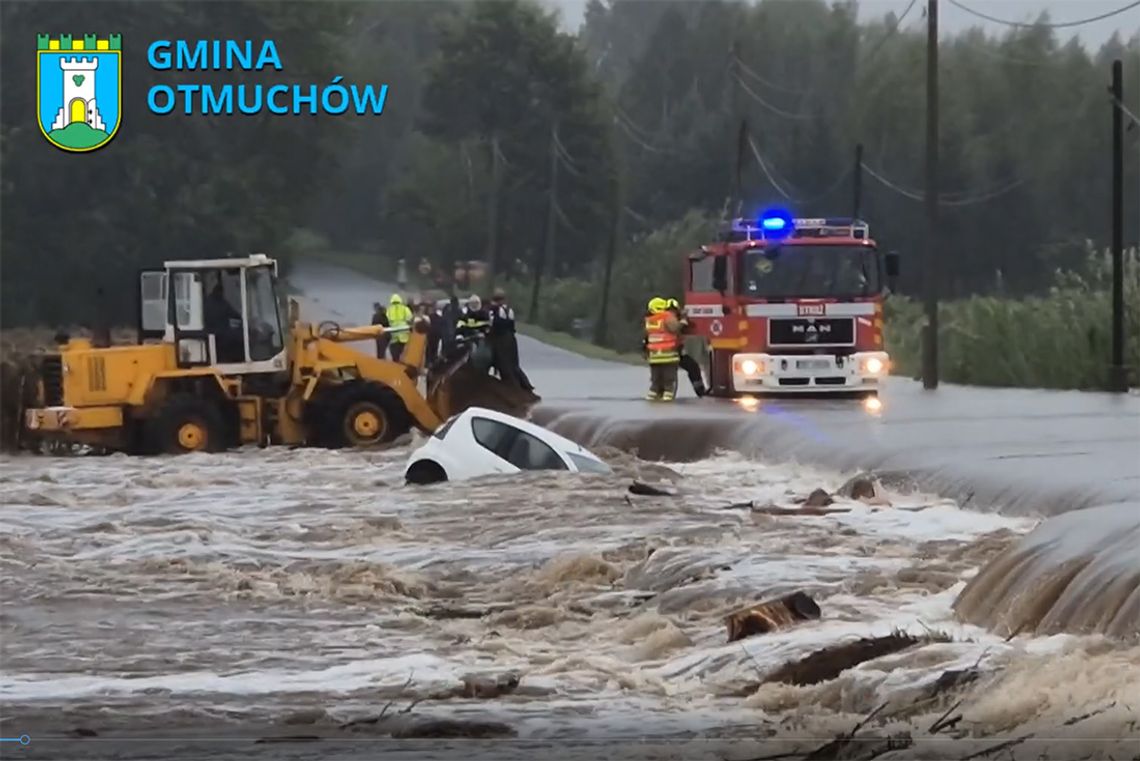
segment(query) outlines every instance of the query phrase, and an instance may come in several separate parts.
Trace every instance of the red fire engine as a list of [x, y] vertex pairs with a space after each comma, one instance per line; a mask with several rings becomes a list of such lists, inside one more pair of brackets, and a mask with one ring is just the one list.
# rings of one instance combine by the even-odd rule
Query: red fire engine
[[754, 393], [852, 393], [876, 396], [881, 379], [889, 373], [889, 359], [883, 343], [883, 302], [899, 271], [897, 253], [880, 254], [864, 221], [850, 218], [794, 219], [782, 212], [770, 212], [757, 219], [737, 219], [721, 233], [719, 240], [686, 257], [685, 304], [696, 334], [707, 343], [711, 395], [724, 396]]

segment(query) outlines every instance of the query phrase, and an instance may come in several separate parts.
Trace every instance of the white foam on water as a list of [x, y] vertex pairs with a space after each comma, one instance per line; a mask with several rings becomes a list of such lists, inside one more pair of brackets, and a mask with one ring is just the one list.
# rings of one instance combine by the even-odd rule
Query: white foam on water
[[[922, 637], [935, 630], [952, 637], [859, 665], [842, 673], [843, 699], [817, 695], [820, 715], [842, 716], [880, 698], [907, 694], [954, 668], [996, 669], [1085, 647], [1081, 638], [1005, 638], [956, 621], [950, 606], [986, 552], [951, 558], [946, 548], [967, 548], [1000, 532], [1025, 533], [1035, 522], [976, 513], [921, 495], [892, 495], [889, 509], [838, 499], [835, 515], [763, 517], [728, 505], [745, 501], [789, 507], [816, 488], [836, 489], [846, 476], [813, 468], [765, 465], [732, 454], [669, 467], [683, 475], [676, 498], [627, 497], [625, 479], [539, 474], [425, 488], [405, 487], [399, 478], [406, 454], [272, 450], [156, 459], [0, 457], [1, 519], [7, 528], [0, 541], [5, 657], [0, 692], [7, 706], [37, 712], [114, 702], [124, 716], [155, 716], [150, 695], [161, 693], [168, 710], [194, 712], [205, 695], [212, 711], [277, 713], [307, 706], [379, 706], [394, 696], [419, 697], [458, 683], [464, 673], [516, 670], [528, 690], [501, 702], [432, 701], [433, 712], [492, 710], [530, 737], [605, 730], [618, 734], [696, 732], [794, 713], [809, 688], [779, 687], [793, 697], [786, 707], [768, 686], [751, 699], [729, 693], [823, 647], [898, 631]], [[726, 645], [723, 616], [736, 607], [800, 588], [813, 595], [824, 612], [821, 620]]]

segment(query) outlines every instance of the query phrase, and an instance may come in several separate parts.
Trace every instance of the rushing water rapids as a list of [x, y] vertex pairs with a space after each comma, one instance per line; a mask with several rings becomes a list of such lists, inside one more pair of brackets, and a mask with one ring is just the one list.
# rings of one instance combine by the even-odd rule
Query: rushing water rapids
[[[1093, 637], [1008, 637], [956, 621], [954, 600], [978, 568], [1036, 525], [1034, 520], [964, 511], [947, 501], [897, 493], [886, 510], [853, 501], [850, 512], [823, 516], [770, 516], [731, 506], [746, 500], [787, 504], [817, 487], [836, 488], [841, 475], [759, 463], [726, 454], [675, 466], [677, 497], [628, 497], [629, 477], [659, 477], [662, 469], [614, 454], [619, 472], [614, 477], [545, 475], [415, 488], [401, 484], [406, 451], [342, 452], [279, 449], [163, 459], [15, 457], [0, 460], [5, 532], [0, 539], [3, 735], [97, 734], [69, 748], [68, 757], [95, 758], [121, 736], [221, 735], [245, 729], [257, 735], [302, 734], [327, 738], [295, 757], [329, 757], [336, 738], [384, 737], [430, 717], [482, 720], [484, 734], [514, 733], [519, 741], [490, 755], [533, 758], [528, 739], [549, 747], [586, 741], [709, 737], [701, 752], [740, 758], [818, 747], [877, 709], [887, 731], [910, 730], [922, 757], [960, 758], [988, 743], [1033, 734], [1024, 752], [1054, 758], [1104, 757], [1076, 751], [1092, 737], [1117, 758], [1132, 758], [1140, 738], [1140, 647]], [[924, 641], [806, 686], [764, 682], [777, 668], [827, 646], [899, 630]], [[821, 620], [727, 645], [723, 616], [747, 603], [798, 589], [812, 595], [824, 612]], [[454, 688], [471, 672], [520, 676], [518, 688], [502, 696], [462, 696]], [[958, 700], [957, 741], [927, 729]], [[947, 673], [968, 673], [972, 681], [948, 692], [935, 686]], [[26, 757], [49, 758], [50, 744], [34, 741]], [[645, 757], [667, 757], [670, 751], [638, 746]]]

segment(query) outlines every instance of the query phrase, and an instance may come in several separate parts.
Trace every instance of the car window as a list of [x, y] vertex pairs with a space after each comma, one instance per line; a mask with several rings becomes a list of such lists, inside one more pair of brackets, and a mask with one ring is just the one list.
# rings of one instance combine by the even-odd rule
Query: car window
[[472, 421], [472, 429], [474, 437], [479, 444], [504, 459], [508, 459], [507, 454], [514, 438], [519, 432], [514, 428], [503, 423], [485, 418], [475, 417]]
[[566, 453], [571, 460], [578, 468], [580, 472], [587, 472], [607, 474], [613, 473], [611, 468], [604, 463], [597, 460], [579, 455], [571, 452]]
[[505, 459], [522, 470], [568, 470], [567, 466], [561, 457], [550, 447], [536, 437], [521, 431], [516, 431], [516, 436]]

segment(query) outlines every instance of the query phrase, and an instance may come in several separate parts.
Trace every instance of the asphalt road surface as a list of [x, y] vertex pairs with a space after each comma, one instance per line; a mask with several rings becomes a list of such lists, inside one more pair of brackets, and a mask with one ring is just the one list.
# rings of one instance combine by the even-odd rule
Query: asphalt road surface
[[[644, 368], [589, 359], [520, 335], [521, 361], [544, 401], [535, 411], [535, 420], [592, 445], [615, 443], [636, 447], [641, 455], [679, 461], [701, 458], [720, 448], [761, 454], [767, 459], [794, 459], [841, 469], [895, 470], [921, 474], [921, 484], [977, 508], [1024, 514], [1051, 514], [1105, 502], [1140, 500], [1140, 395], [979, 388], [945, 385], [929, 393], [913, 380], [892, 377], [881, 394], [882, 408], [872, 413], [856, 400], [768, 399], [747, 403], [695, 398], [683, 387], [681, 400], [669, 406], [642, 401], [648, 377]], [[296, 268], [290, 281], [304, 292], [302, 313], [312, 320], [332, 319], [348, 323], [369, 321], [373, 301], [387, 301], [394, 287], [338, 267], [305, 263]]]

